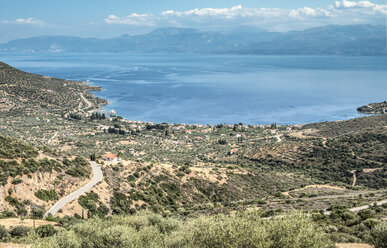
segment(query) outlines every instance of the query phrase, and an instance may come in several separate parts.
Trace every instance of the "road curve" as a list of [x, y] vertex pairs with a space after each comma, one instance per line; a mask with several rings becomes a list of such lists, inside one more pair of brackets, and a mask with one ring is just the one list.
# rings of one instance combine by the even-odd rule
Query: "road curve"
[[102, 181], [103, 177], [103, 174], [100, 165], [93, 161], [90, 161], [90, 165], [92, 166], [93, 173], [93, 177], [90, 182], [81, 188], [70, 194], [61, 199], [54, 205], [45, 213], [44, 217], [48, 217], [50, 213], [54, 217], [60, 209], [61, 209], [68, 203], [85, 193], [95, 186], [97, 184]]
[[81, 97], [88, 106], [85, 108], [91, 108], [93, 105], [90, 101], [86, 99], [82, 93], [80, 93], [80, 95]]

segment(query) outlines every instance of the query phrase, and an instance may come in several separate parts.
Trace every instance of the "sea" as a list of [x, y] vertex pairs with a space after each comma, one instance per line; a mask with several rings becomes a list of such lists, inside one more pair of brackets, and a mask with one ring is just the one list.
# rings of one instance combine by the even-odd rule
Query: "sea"
[[387, 97], [387, 57], [304, 56], [221, 55], [163, 54], [90, 54], [56, 53], [54, 54], [0, 54], [0, 60], [22, 70], [47, 76], [84, 81], [89, 80], [91, 85], [101, 86], [103, 91], [93, 92], [96, 96], [109, 100], [109, 104], [103, 107], [102, 111], [115, 110], [117, 114], [127, 119], [158, 123], [215, 124], [223, 123], [227, 124], [242, 123], [246, 125], [278, 123], [282, 125], [303, 124], [316, 122], [345, 120], [365, 115], [356, 111], [357, 107], [374, 102], [385, 101]]

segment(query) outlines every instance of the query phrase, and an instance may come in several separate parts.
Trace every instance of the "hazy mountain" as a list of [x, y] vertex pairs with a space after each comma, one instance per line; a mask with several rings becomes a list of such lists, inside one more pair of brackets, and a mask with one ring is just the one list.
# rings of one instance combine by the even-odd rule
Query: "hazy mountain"
[[285, 53], [290, 54], [335, 54], [358, 55], [386, 55], [386, 26], [376, 25], [348, 25], [346, 26], [332, 25], [303, 30], [305, 31], [294, 31], [278, 35], [269, 40], [249, 45], [245, 50], [246, 53], [271, 54], [281, 54]]
[[92, 38], [84, 38], [69, 36], [38, 36], [40, 37], [35, 37], [24, 39], [13, 40], [0, 46], [0, 51], [15, 52], [95, 52], [103, 50], [103, 41], [98, 39]]
[[350, 25], [344, 26], [330, 25], [299, 31], [294, 31], [283, 33], [269, 32], [261, 29], [245, 26], [239, 27], [227, 32], [205, 32], [194, 29], [182, 28], [163, 28], [157, 29], [147, 34], [134, 36], [124, 35], [111, 39], [102, 39], [61, 36], [46, 36], [15, 40], [11, 41], [0, 46], [0, 52], [35, 52], [39, 53], [52, 52], [128, 52], [151, 53], [232, 53], [255, 54], [333, 54], [356, 55], [386, 55], [386, 26], [377, 25]]

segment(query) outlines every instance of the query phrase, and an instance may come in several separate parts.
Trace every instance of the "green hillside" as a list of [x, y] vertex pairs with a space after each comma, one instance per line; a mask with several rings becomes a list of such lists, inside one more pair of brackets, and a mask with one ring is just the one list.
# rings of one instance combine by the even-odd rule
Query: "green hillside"
[[46, 109], [46, 111], [69, 110], [73, 110], [77, 109], [81, 106], [82, 99], [80, 94], [84, 94], [90, 98], [97, 105], [98, 99], [94, 99], [88, 91], [93, 90], [99, 90], [100, 88], [86, 85], [82, 82], [76, 82], [33, 74], [24, 72], [10, 66], [4, 63], [0, 62], [0, 91], [2, 112], [5, 110], [15, 112], [34, 112], [38, 108]]
[[[92, 175], [87, 159], [91, 158], [101, 165], [104, 179], [91, 190], [66, 206], [59, 212], [60, 217], [48, 217], [58, 225], [60, 230], [45, 227], [30, 233], [29, 242], [35, 239], [37, 247], [294, 247], [331, 247], [332, 242], [374, 242], [372, 233], [385, 232], [386, 205], [382, 201], [387, 199], [387, 131], [387, 115], [383, 114], [343, 121], [315, 123], [299, 126], [225, 124], [211, 125], [157, 124], [126, 120], [119, 116], [95, 113], [105, 101], [94, 97], [89, 91], [96, 89], [81, 82], [73, 82], [26, 73], [0, 63], [0, 182], [1, 186], [0, 205], [1, 217], [42, 218], [44, 212], [59, 199], [70, 194], [89, 182]], [[25, 230], [6, 230], [0, 226], [0, 240], [23, 242], [30, 230]], [[119, 157], [120, 161], [110, 161], [102, 156], [107, 153], [113, 153]], [[368, 205], [372, 207], [359, 211], [350, 208]], [[42, 240], [38, 236], [52, 236], [57, 232], [56, 236]], [[296, 209], [306, 214], [293, 213]], [[377, 206], [373, 202], [382, 202]]]

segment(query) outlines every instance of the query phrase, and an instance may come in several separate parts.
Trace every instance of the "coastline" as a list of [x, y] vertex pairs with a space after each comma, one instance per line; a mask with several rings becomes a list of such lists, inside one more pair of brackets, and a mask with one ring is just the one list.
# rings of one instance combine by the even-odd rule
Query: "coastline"
[[[92, 81], [92, 86], [102, 86], [102, 92], [92, 92], [95, 96], [110, 100], [101, 105], [99, 110], [108, 112], [112, 109], [127, 119], [158, 123], [166, 122], [170, 123], [207, 124], [216, 125], [220, 123], [231, 124], [242, 122], [247, 125], [266, 124], [276, 123], [282, 125], [288, 125], [343, 120], [365, 116], [363, 113], [356, 112], [356, 107], [375, 101], [381, 101], [386, 98], [381, 93], [385, 87], [380, 82], [380, 75], [385, 75], [378, 72], [373, 84], [365, 85], [363, 79], [374, 70], [377, 61], [366, 58], [358, 58], [350, 63], [345, 59], [336, 60], [332, 58], [316, 58], [316, 63], [311, 66], [305, 62], [314, 58], [287, 57], [283, 59], [264, 57], [255, 62], [245, 58], [229, 58], [226, 64], [222, 64], [224, 60], [212, 57], [208, 58], [208, 63], [190, 69], [191, 64], [184, 65], [181, 57], [168, 56], [154, 57], [98, 55], [81, 56], [75, 55], [54, 57], [25, 57], [21, 60], [16, 60], [12, 62], [30, 72], [73, 80]], [[310, 82], [303, 79], [317, 70], [328, 70], [326, 74], [331, 76]], [[330, 85], [328, 81], [334, 77], [353, 79], [350, 84], [345, 81], [339, 85]], [[356, 92], [363, 92], [367, 87], [380, 90], [374, 95], [375, 90], [365, 91], [370, 93], [358, 95], [351, 88], [351, 84], [359, 85]], [[79, 69], [68, 63], [68, 57], [79, 63]], [[358, 76], [350, 76], [355, 68], [360, 68]], [[320, 90], [307, 91], [315, 86]], [[47, 66], [42, 69], [40, 60]], [[317, 72], [316, 79], [323, 75]], [[174, 67], [169, 67], [167, 63], [173, 63]], [[230, 63], [234, 67], [224, 67]], [[231, 86], [239, 82], [241, 86]], [[218, 69], [222, 70], [221, 74], [216, 73]], [[33, 62], [26, 63], [26, 58]], [[199, 57], [200, 63], [205, 62]], [[247, 67], [240, 66], [243, 62]], [[272, 81], [265, 81], [266, 77]], [[345, 88], [346, 94], [342, 94]], [[197, 84], [202, 82], [207, 84]]]
[[[231, 128], [235, 125], [240, 124], [240, 122], [236, 121], [235, 124], [219, 123], [213, 124], [191, 123], [179, 122], [175, 123], [167, 122], [157, 122], [141, 120], [131, 120], [128, 118], [122, 116], [113, 109], [109, 110], [103, 110], [103, 108], [110, 104], [109, 100], [96, 96], [93, 92], [103, 91], [103, 89], [101, 86], [93, 85], [93, 83], [88, 80], [85, 82], [81, 82], [89, 86], [94, 88], [89, 91], [93, 98], [94, 99], [99, 99], [104, 102], [97, 105], [97, 109], [93, 109], [92, 111], [88, 111], [89, 114], [100, 112], [100, 113], [109, 114], [110, 112], [114, 112], [113, 117], [117, 116], [122, 117], [122, 121], [131, 124], [144, 124], [148, 125], [163, 124], [167, 124], [170, 126], [176, 126], [199, 127], [201, 128], [206, 127], [211, 127], [213, 128], [217, 126], [222, 125], [226, 127]], [[354, 107], [361, 116], [358, 116], [346, 119], [331, 121], [326, 120], [322, 121], [309, 122], [300, 124], [298, 123], [279, 124], [275, 123], [255, 124], [247, 124], [243, 126], [254, 128], [269, 128], [273, 125], [276, 125], [278, 127], [302, 128], [306, 125], [312, 125], [322, 123], [334, 122], [338, 123], [355, 119], [363, 118], [369, 116], [373, 116], [383, 114], [381, 113], [369, 113], [358, 110], [362, 107]], [[380, 103], [373, 103], [364, 106], [367, 106]]]

